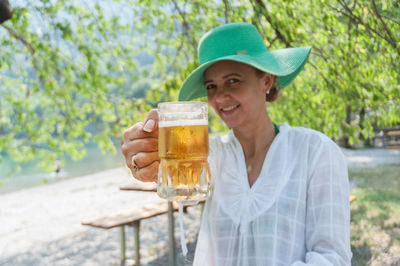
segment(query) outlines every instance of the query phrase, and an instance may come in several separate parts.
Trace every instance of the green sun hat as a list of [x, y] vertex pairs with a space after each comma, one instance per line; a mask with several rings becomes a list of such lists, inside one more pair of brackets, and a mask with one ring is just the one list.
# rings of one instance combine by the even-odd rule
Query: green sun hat
[[205, 70], [216, 62], [223, 60], [230, 60], [247, 64], [265, 72], [272, 74], [278, 77], [278, 84], [282, 87], [289, 85], [303, 68], [310, 54], [311, 47], [301, 47], [281, 49], [269, 52], [263, 41], [261, 36], [254, 25], [246, 23], [230, 23], [215, 28], [204, 35], [200, 41], [198, 49], [198, 54], [200, 66], [193, 71], [191, 73], [183, 83], [179, 93], [179, 101], [187, 101], [206, 96], [207, 94], [204, 84], [204, 79], [203, 75]]

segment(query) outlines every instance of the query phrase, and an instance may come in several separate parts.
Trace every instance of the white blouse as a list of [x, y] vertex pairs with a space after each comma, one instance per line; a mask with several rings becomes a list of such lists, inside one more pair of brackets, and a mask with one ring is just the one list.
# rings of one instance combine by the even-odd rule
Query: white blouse
[[210, 164], [213, 180], [214, 189], [205, 206], [203, 217], [194, 259], [194, 265], [202, 266], [207, 265], [226, 266], [237, 265], [249, 266], [266, 265], [351, 265], [349, 187], [346, 161], [339, 147], [325, 135], [314, 130], [290, 126], [285, 123], [280, 126], [280, 132], [275, 138], [265, 158], [260, 175], [252, 187], [249, 186], [243, 149], [231, 130], [227, 135], [213, 139], [210, 143]]

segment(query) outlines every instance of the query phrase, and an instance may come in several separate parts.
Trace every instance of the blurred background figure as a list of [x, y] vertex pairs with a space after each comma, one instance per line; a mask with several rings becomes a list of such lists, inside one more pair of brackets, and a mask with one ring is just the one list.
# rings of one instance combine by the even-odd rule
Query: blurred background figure
[[56, 176], [58, 176], [62, 170], [61, 164], [60, 160], [57, 159], [55, 162], [55, 168], [56, 166], [55, 171]]

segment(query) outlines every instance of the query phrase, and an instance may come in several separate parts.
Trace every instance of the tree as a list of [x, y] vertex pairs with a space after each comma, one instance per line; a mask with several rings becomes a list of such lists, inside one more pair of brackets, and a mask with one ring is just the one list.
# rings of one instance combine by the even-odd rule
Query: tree
[[[143, 8], [141, 15], [146, 17], [143, 21], [150, 21], [154, 10], [166, 10], [157, 15], [157, 24], [148, 23], [143, 26], [158, 25], [155, 34], [160, 47], [177, 47], [178, 55], [173, 61], [178, 72], [169, 77], [174, 88], [178, 88], [184, 78], [196, 66], [195, 55], [196, 42], [205, 31], [219, 24], [228, 22], [245, 21], [253, 23], [263, 35], [270, 50], [294, 46], [313, 46], [312, 54], [305, 70], [294, 84], [284, 90], [284, 96], [278, 103], [270, 105], [270, 113], [275, 121], [287, 121], [293, 125], [306, 126], [320, 130], [336, 140], [344, 137], [345, 145], [357, 143], [360, 139], [373, 137], [374, 129], [398, 124], [400, 120], [399, 54], [400, 26], [400, 7], [398, 1], [314, 1], [264, 1], [260, 0], [242, 1], [222, 1], [210, 4], [194, 1], [189, 2], [176, 0], [171, 3], [167, 2], [147, 3]], [[168, 65], [169, 57], [159, 58], [159, 65]], [[174, 16], [168, 16], [172, 6]], [[173, 26], [179, 22], [178, 30]]]
[[[0, 26], [0, 149], [21, 162], [40, 157], [45, 165], [52, 164], [57, 157], [68, 155], [78, 159], [83, 156], [85, 142], [94, 141], [105, 150], [114, 150], [112, 138], [120, 138], [124, 128], [143, 118], [145, 113], [159, 101], [176, 100], [179, 87], [186, 76], [198, 65], [196, 51], [199, 38], [211, 28], [224, 23], [243, 21], [251, 22], [258, 28], [270, 50], [294, 46], [313, 46], [312, 53], [308, 64], [295, 83], [284, 89], [283, 97], [268, 108], [274, 121], [317, 129], [335, 139], [345, 136], [350, 144], [356, 143], [358, 139], [372, 137], [375, 128], [390, 126], [400, 123], [400, 87], [399, 70], [400, 9], [398, 1], [348, 0], [264, 1], [260, 0], [236, 1], [223, 0], [215, 2], [172, 0], [147, 1], [143, 0], [110, 1], [57, 1], [41, 0], [27, 6], [14, 6], [14, 17]], [[138, 55], [145, 55], [155, 61], [143, 70], [139, 70]], [[144, 98], [136, 98], [134, 82], [142, 81], [135, 88], [142, 90], [150, 83], [143, 80], [150, 80], [151, 87]], [[226, 130], [213, 114], [211, 122], [215, 131]]]
[[57, 158], [68, 155], [76, 159], [83, 157], [85, 143], [93, 141], [105, 150], [115, 150], [112, 138], [121, 136], [121, 128], [125, 127], [133, 122], [133, 110], [140, 109], [143, 101], [135, 101], [124, 96], [134, 81], [138, 79], [137, 74], [129, 75], [139, 68], [132, 48], [133, 40], [130, 24], [122, 22], [117, 13], [105, 12], [106, 8], [98, 3], [74, 3], [70, 1], [48, 1], [42, 0], [28, 6], [14, 6], [14, 17], [9, 21], [1, 25], [0, 38], [0, 150], [9, 154], [15, 159], [24, 162], [40, 157], [43, 166], [52, 165]]

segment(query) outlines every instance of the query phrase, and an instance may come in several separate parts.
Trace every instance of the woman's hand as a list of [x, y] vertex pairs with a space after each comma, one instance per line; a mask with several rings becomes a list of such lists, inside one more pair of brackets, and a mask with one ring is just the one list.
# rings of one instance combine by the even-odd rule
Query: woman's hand
[[152, 109], [147, 115], [143, 122], [139, 122], [134, 125], [125, 131], [123, 135], [123, 141], [121, 149], [126, 161], [126, 163], [135, 178], [141, 181], [148, 182], [156, 182], [159, 164], [158, 147], [158, 113], [156, 109]]

